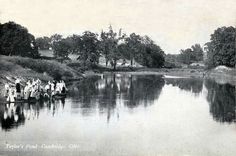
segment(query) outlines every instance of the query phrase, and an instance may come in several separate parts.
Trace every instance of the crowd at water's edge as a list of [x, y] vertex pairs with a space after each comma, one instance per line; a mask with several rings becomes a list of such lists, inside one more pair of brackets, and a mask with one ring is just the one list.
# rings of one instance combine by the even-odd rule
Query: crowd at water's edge
[[42, 83], [40, 79], [34, 80], [34, 79], [26, 81], [26, 85], [22, 85], [21, 83], [21, 79], [16, 77], [15, 84], [10, 84], [8, 81], [5, 85], [4, 97], [5, 97], [7, 102], [15, 102], [18, 100], [38, 100], [42, 98], [48, 98], [52, 97], [56, 95], [65, 95], [67, 90], [65, 83], [63, 80], [57, 81], [53, 80], [52, 82], [50, 81], [48, 81], [48, 83], [44, 85]]

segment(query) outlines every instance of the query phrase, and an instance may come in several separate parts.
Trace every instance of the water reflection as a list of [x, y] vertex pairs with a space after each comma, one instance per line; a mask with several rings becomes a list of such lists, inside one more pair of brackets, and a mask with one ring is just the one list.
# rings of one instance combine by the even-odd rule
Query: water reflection
[[203, 86], [205, 86], [207, 91], [206, 93], [206, 97], [209, 104], [209, 110], [211, 114], [213, 117], [213, 119], [219, 122], [228, 122], [226, 123], [236, 122], [236, 99], [235, 101], [236, 95], [235, 86], [228, 84], [219, 84], [214, 81], [209, 79], [203, 80], [204, 79], [184, 78], [179, 78], [175, 79], [171, 78], [168, 78], [164, 80], [166, 80], [166, 84], [171, 84], [178, 87], [182, 90], [188, 91], [194, 93], [194, 95], [198, 95], [202, 92], [203, 88]]
[[14, 128], [18, 128], [19, 126], [24, 125], [27, 120], [34, 120], [38, 118], [40, 113], [40, 110], [46, 108], [54, 117], [56, 110], [60, 107], [64, 108], [65, 103], [65, 99], [62, 99], [58, 100], [33, 103], [13, 103], [9, 104], [1, 105], [0, 110], [0, 121], [2, 129], [8, 131]]
[[73, 89], [70, 95], [74, 100], [79, 100], [76, 102], [81, 102], [82, 106], [79, 107], [87, 107], [85, 108], [95, 107], [94, 104], [98, 102], [99, 108], [103, 108], [110, 107], [114, 108], [119, 100], [125, 103], [126, 106], [131, 108], [135, 107], [139, 105], [143, 105], [145, 106], [153, 104], [153, 101], [158, 98], [162, 88], [164, 85], [164, 80], [159, 76], [151, 75], [147, 76], [147, 75], [138, 76], [123, 74], [125, 75], [116, 74], [106, 75], [101, 78], [99, 77], [91, 77], [84, 80], [78, 83], [76, 88]]
[[142, 75], [144, 76], [132, 77], [131, 76], [130, 84], [129, 88], [128, 86], [127, 94], [125, 94], [125, 98], [127, 102], [127, 106], [131, 108], [135, 107], [139, 105], [145, 105], [143, 106], [151, 105], [153, 104], [155, 99], [158, 99], [165, 82], [164, 81], [161, 77], [159, 77], [152, 75], [148, 76]]
[[210, 112], [215, 120], [221, 122], [227, 122], [231, 123], [232, 122], [236, 122], [236, 103], [235, 99], [236, 97], [235, 86], [233, 86], [229, 84], [217, 84], [215, 81], [207, 80], [205, 81], [205, 85], [208, 91], [207, 98], [208, 103], [209, 101], [210, 108]]
[[4, 110], [1, 110], [1, 115], [0, 120], [2, 129], [9, 130], [14, 127], [17, 127], [24, 124], [25, 122], [25, 117], [22, 110], [22, 106], [21, 108], [18, 104], [18, 106], [16, 106], [13, 104], [9, 105], [5, 105], [7, 106], [2, 109]]
[[[109, 74], [101, 76], [95, 76], [89, 77], [79, 82], [74, 82], [74, 84], [70, 86], [70, 90], [68, 98], [54, 101], [45, 101], [34, 104], [26, 103], [10, 104], [4, 105], [0, 104], [0, 122], [2, 129], [7, 131], [25, 124], [30, 120], [37, 120], [42, 112], [46, 112], [45, 120], [50, 117], [55, 117], [57, 113], [62, 113], [57, 110], [62, 109], [63, 111], [66, 104], [71, 114], [78, 114], [84, 116], [83, 117], [100, 115], [105, 116], [108, 123], [112, 117], [116, 117], [119, 119], [121, 111], [127, 110], [131, 110], [135, 113], [136, 108], [144, 108], [154, 104], [156, 100], [158, 100], [164, 86], [166, 84], [172, 89], [177, 87], [185, 91], [193, 93], [196, 97], [194, 100], [201, 99], [209, 103], [209, 110], [215, 121], [220, 122], [225, 122], [229, 123], [236, 122], [236, 115], [235, 108], [236, 110], [235, 96], [236, 94], [234, 86], [227, 84], [218, 84], [214, 81], [190, 78], [189, 79], [173, 78], [165, 78], [165, 81], [161, 76], [153, 75], [141, 75], [119, 74]], [[190, 96], [183, 91], [180, 95]], [[71, 115], [67, 120], [68, 123], [72, 117]], [[173, 88], [168, 84], [172, 84]], [[169, 97], [169, 93], [166, 93]], [[182, 100], [181, 98], [176, 100]]]
[[202, 91], [203, 87], [203, 81], [202, 79], [192, 78], [176, 78], [178, 79], [168, 78], [170, 79], [166, 79], [166, 84], [172, 84], [173, 86], [177, 86], [181, 89], [187, 91], [189, 91], [196, 94], [197, 95]]
[[[164, 85], [164, 81], [161, 76], [149, 75], [150, 76], [145, 75], [137, 76], [125, 74], [108, 74], [101, 77], [97, 76], [98, 77], [92, 77], [85, 79], [77, 84], [75, 88], [73, 88], [70, 95], [73, 100], [72, 105], [73, 108], [92, 108], [90, 109], [81, 109], [83, 115], [90, 115], [90, 113], [94, 113], [94, 108], [98, 107], [100, 113], [107, 113], [107, 118], [109, 122], [111, 114], [115, 113], [114, 109], [118, 109], [119, 105], [125, 106], [129, 108], [134, 108], [141, 105], [145, 107], [154, 103], [154, 100], [158, 99], [159, 96]], [[116, 111], [118, 117], [120, 113]]]

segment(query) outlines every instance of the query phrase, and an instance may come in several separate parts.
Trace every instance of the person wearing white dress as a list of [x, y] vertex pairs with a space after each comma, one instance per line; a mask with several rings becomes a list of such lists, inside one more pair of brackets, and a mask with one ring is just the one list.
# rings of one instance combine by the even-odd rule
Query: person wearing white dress
[[10, 86], [8, 82], [5, 84], [5, 91], [4, 96], [7, 97], [9, 96], [9, 92]]
[[15, 89], [11, 88], [9, 90], [9, 95], [7, 99], [7, 102], [14, 102], [15, 100], [15, 95], [16, 97], [15, 93]]

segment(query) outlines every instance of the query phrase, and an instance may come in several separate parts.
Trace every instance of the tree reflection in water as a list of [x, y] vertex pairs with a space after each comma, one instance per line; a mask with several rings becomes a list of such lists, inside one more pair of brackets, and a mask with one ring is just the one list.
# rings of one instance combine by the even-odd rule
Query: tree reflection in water
[[166, 79], [166, 84], [172, 84], [173, 86], [177, 86], [181, 89], [186, 91], [190, 91], [191, 92], [196, 94], [194, 95], [198, 95], [202, 91], [203, 87], [203, 81], [202, 79], [192, 78], [179, 78], [175, 79], [171, 78], [166, 78], [165, 81]]
[[62, 106], [64, 109], [65, 99], [59, 99], [61, 100], [52, 101], [48, 101], [33, 103], [21, 103], [1, 104], [0, 111], [0, 121], [2, 129], [8, 131], [14, 128], [18, 128], [19, 126], [24, 125], [27, 120], [33, 120], [38, 118], [40, 113], [40, 110], [44, 108], [48, 108], [46, 109], [53, 115], [54, 115], [56, 110], [59, 108], [59, 104], [63, 105]]
[[[70, 95], [75, 101], [72, 107], [93, 108], [98, 107], [100, 113], [107, 113], [107, 118], [109, 122], [110, 116], [114, 113], [114, 109], [118, 109], [118, 104], [122, 104], [127, 107], [132, 108], [142, 105], [145, 106], [153, 104], [155, 99], [159, 99], [158, 98], [165, 83], [161, 76], [149, 75], [141, 75], [119, 74], [108, 74], [101, 77], [90, 77], [85, 79], [77, 84], [77, 88], [75, 88]], [[88, 109], [81, 109], [83, 115], [87, 115], [95, 109], [90, 109], [88, 113]], [[119, 116], [119, 114], [116, 115]]]
[[[175, 79], [165, 78], [165, 82], [161, 76], [153, 75], [141, 75], [119, 74], [109, 74], [101, 76], [93, 76], [85, 79], [70, 86], [70, 92], [67, 101], [71, 109], [72, 113], [79, 111], [83, 116], [87, 116], [93, 113], [105, 114], [109, 123], [111, 116], [115, 116], [116, 115], [119, 120], [120, 113], [120, 109], [126, 108], [133, 109], [139, 107], [146, 107], [153, 104], [155, 100], [158, 100], [163, 87], [165, 84], [171, 84], [178, 87], [183, 90], [194, 93], [194, 95], [202, 95], [196, 97], [201, 98], [203, 94], [201, 94], [203, 87], [207, 89], [207, 96], [207, 101], [209, 102], [210, 112], [213, 116], [214, 120], [221, 122], [236, 122], [235, 87], [228, 84], [218, 84], [214, 81], [208, 80], [204, 80], [204, 85], [203, 84], [203, 80], [191, 78], [187, 79]], [[46, 109], [48, 115], [55, 116], [58, 112], [59, 108], [64, 108], [65, 103], [65, 99], [60, 100], [39, 102], [35, 104], [23, 103], [4, 105], [0, 104], [0, 122], [2, 129], [7, 131], [13, 128], [16, 128], [24, 124], [29, 120], [37, 119], [41, 111], [42, 114], [42, 109]]]
[[233, 86], [229, 84], [217, 84], [215, 81], [207, 80], [205, 81], [205, 85], [208, 91], [207, 99], [209, 103], [210, 107], [210, 112], [215, 120], [221, 122], [227, 122], [229, 123], [236, 122], [236, 103], [235, 99], [236, 97], [235, 86]]
[[145, 106], [153, 104], [155, 99], [158, 99], [163, 87], [165, 83], [163, 79], [159, 76], [151, 75], [147, 76], [143, 75], [141, 76], [133, 77], [132, 75], [130, 78], [130, 85], [128, 91], [127, 89], [127, 94], [125, 94], [125, 98], [127, 106], [131, 108], [136, 107], [140, 105], [144, 105]]
[[[205, 80], [204, 81], [204, 86], [206, 87], [207, 91], [207, 100], [209, 103], [210, 108], [210, 112], [212, 115], [214, 120], [221, 122], [227, 122], [229, 123], [236, 122], [236, 102], [235, 98], [236, 98], [235, 86], [233, 86], [229, 84], [219, 84], [212, 80], [207, 79]], [[189, 78], [184, 78], [174, 79], [168, 78], [164, 80], [166, 80], [166, 84], [171, 84], [174, 86], [178, 86], [180, 89], [194, 93], [195, 95], [199, 95], [201, 92], [203, 88], [203, 80], [199, 79]]]

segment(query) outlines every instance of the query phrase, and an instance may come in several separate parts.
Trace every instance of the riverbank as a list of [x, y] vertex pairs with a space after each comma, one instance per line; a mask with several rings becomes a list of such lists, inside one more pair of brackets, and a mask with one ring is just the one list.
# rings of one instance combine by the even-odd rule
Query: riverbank
[[170, 76], [185, 77], [204, 78], [208, 79], [212, 79], [216, 81], [217, 83], [224, 84], [228, 83], [232, 85], [236, 86], [236, 68], [228, 68], [224, 66], [218, 66], [218, 67], [211, 69], [205, 70], [207, 69], [199, 68], [200, 69], [196, 68], [197, 69], [191, 68], [182, 68], [164, 69], [146, 69], [138, 70], [138, 72], [145, 73], [157, 74]]
[[66, 81], [77, 79], [81, 79], [83, 76], [81, 73], [70, 67], [65, 64], [60, 63], [56, 61], [50, 60], [34, 59], [15, 56], [10, 56], [12, 57], [0, 55], [0, 97], [4, 96], [3, 95], [4, 85], [7, 82], [14, 84], [15, 78], [19, 76], [22, 81], [22, 82], [26, 82], [29, 79], [35, 79], [39, 78], [42, 82], [46, 82], [50, 80], [57, 79], [62, 79]]
[[206, 71], [206, 77], [212, 79], [216, 81], [217, 83], [222, 84], [228, 83], [233, 85], [236, 86], [236, 68], [228, 68], [224, 66], [219, 66], [215, 68], [210, 70]]
[[[175, 77], [180, 77], [191, 78], [191, 77], [195, 78], [199, 78], [203, 79], [204, 78], [208, 79], [212, 79], [216, 81], [216, 82], [220, 84], [224, 84], [228, 83], [232, 85], [236, 86], [236, 69], [234, 68], [227, 68], [217, 67], [213, 69], [206, 70], [202, 68], [174, 68], [170, 69], [162, 68], [134, 68], [130, 69], [126, 67], [124, 71], [121, 70], [123, 69], [119, 69], [115, 72], [118, 73], [127, 73], [127, 72], [134, 75], [163, 75]], [[88, 72], [88, 75], [95, 75], [97, 74], [92, 71]], [[111, 71], [109, 71], [104, 71], [101, 73], [107, 73]]]
[[[44, 82], [55, 79], [62, 79], [66, 81], [77, 80], [81, 79], [85, 76], [99, 75], [103, 73], [113, 72], [112, 68], [107, 68], [102, 66], [98, 66], [90, 70], [84, 71], [82, 72], [78, 66], [70, 64], [63, 64], [56, 61], [51, 60], [47, 60], [26, 58], [14, 56], [8, 57], [10, 56], [4, 56], [0, 55], [0, 97], [4, 96], [3, 95], [4, 85], [7, 82], [14, 83], [16, 77], [20, 77], [25, 83], [29, 79], [36, 79], [38, 78]], [[236, 68], [217, 68], [209, 70], [200, 69], [180, 68], [168, 69], [162, 68], [156, 69], [158, 68], [140, 68], [122, 67], [118, 67], [115, 73], [126, 73], [146, 75], [151, 75], [153, 74], [158, 75], [162, 75], [182, 77], [209, 78], [214, 80], [219, 83], [229, 83], [236, 86], [236, 78], [235, 76], [236, 72]]]

